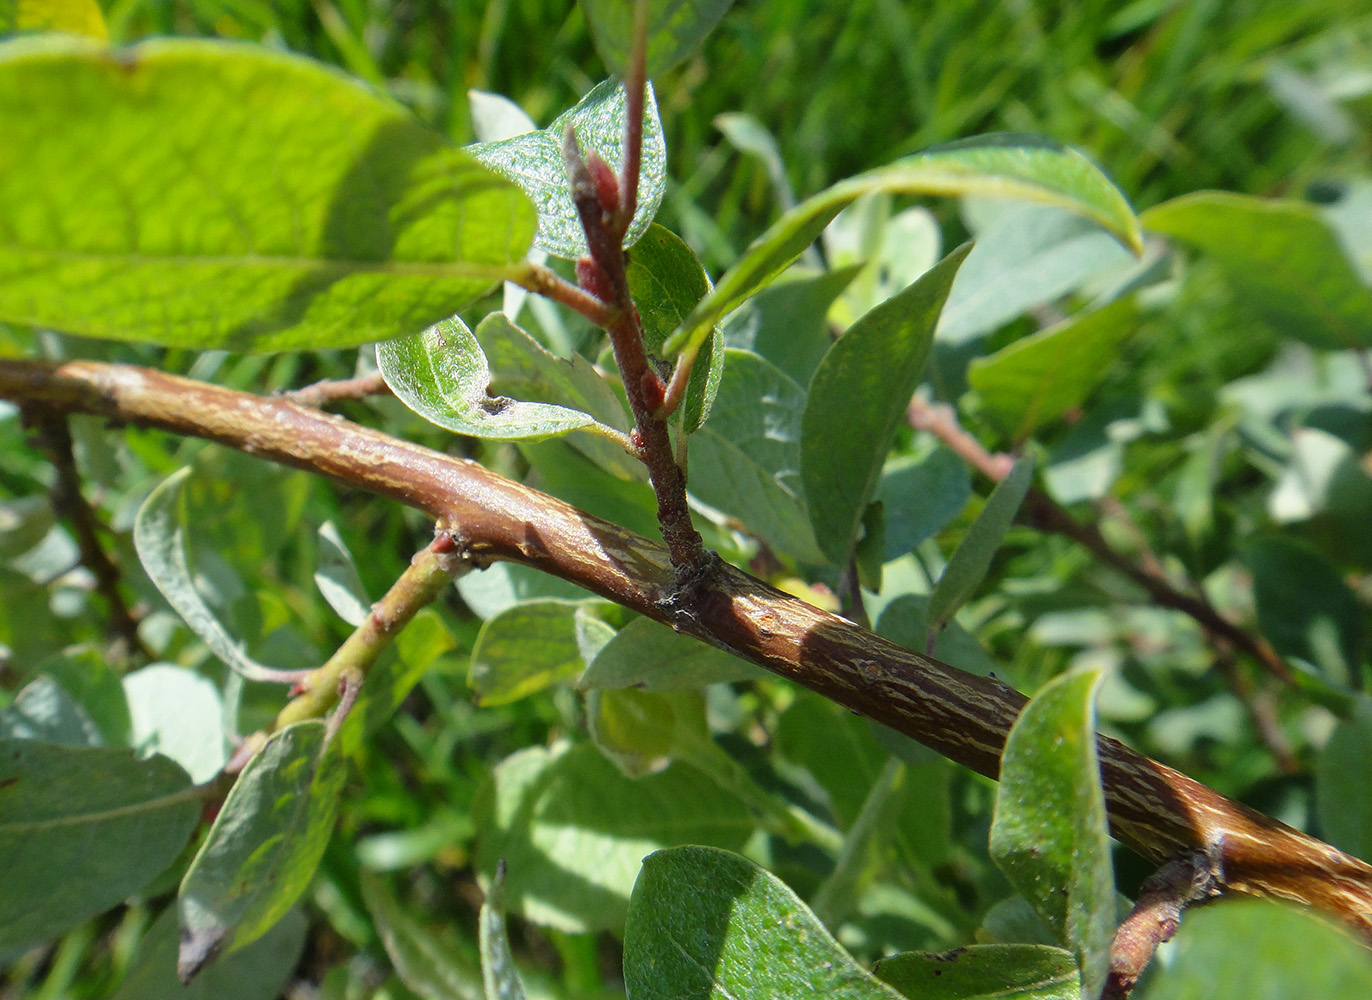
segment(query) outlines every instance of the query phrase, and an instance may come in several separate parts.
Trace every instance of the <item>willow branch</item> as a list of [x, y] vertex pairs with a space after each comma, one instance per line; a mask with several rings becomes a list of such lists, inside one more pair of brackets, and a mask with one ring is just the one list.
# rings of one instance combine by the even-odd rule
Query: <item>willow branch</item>
[[[1025, 498], [1024, 512], [1030, 522], [1041, 530], [1064, 535], [1086, 548], [1101, 561], [1143, 589], [1155, 603], [1184, 613], [1200, 624], [1205, 631], [1245, 654], [1278, 679], [1287, 682], [1292, 680], [1290, 668], [1270, 644], [1226, 619], [1201, 595], [1191, 595], [1178, 590], [1157, 565], [1140, 566], [1109, 544], [1096, 525], [1077, 521], [1060, 505], [1041, 490], [1031, 487]], [[908, 415], [911, 426], [931, 433], [983, 475], [995, 482], [1002, 480], [1013, 463], [1009, 456], [992, 454], [960, 426], [951, 407], [944, 404], [933, 404], [917, 399], [910, 404]]]
[[[971, 675], [894, 644], [848, 621], [797, 600], [716, 559], [698, 587], [679, 589], [667, 548], [463, 459], [450, 457], [282, 398], [263, 398], [146, 369], [91, 362], [0, 361], [0, 397], [59, 413], [86, 413], [209, 440], [408, 504], [433, 517], [471, 563], [509, 560], [553, 574], [688, 635], [725, 649], [923, 743], [958, 763], [994, 779], [1008, 732], [1027, 699], [993, 678]], [[1263, 815], [1105, 736], [1098, 743], [1111, 830], [1121, 842], [1158, 865], [1196, 849], [1214, 860], [1218, 888], [1303, 902], [1342, 918], [1372, 942], [1372, 866]]]

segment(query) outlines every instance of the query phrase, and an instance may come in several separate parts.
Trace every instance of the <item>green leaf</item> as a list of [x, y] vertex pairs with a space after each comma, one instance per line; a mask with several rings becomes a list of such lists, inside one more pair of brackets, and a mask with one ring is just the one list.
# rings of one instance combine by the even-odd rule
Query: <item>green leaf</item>
[[124, 746], [130, 743], [131, 723], [128, 706], [119, 675], [112, 669], [102, 647], [71, 646], [39, 663], [39, 672], [55, 680], [96, 725], [102, 737], [99, 742], [108, 745]]
[[1298, 202], [1269, 200], [1221, 192], [1201, 192], [1168, 201], [1149, 210], [1142, 219], [1148, 229], [1201, 249], [1220, 263], [1243, 294], [1244, 302], [1282, 333], [1320, 348], [1341, 349], [1372, 346], [1372, 290], [1364, 285], [1335, 234], [1317, 207]]
[[[618, 430], [600, 423], [590, 413], [560, 404], [515, 399], [495, 393], [489, 363], [476, 337], [460, 319], [452, 318], [441, 322], [412, 337], [404, 337], [377, 345], [377, 360], [381, 373], [398, 398], [423, 418], [457, 433], [483, 438], [516, 439], [556, 436], [587, 427], [612, 435]], [[584, 359], [566, 363], [545, 352], [545, 369], [557, 378], [549, 394], [565, 398], [586, 384], [586, 377], [598, 378]], [[497, 328], [510, 336], [525, 338], [532, 346], [528, 350], [543, 351], [528, 335], [495, 313], [482, 324], [502, 324]], [[625, 420], [619, 409], [619, 423]]]
[[[920, 594], [905, 594], [891, 600], [880, 613], [875, 629], [878, 634], [911, 650], [922, 651], [926, 648], [929, 634], [929, 596]], [[990, 656], [975, 635], [964, 628], [955, 619], [947, 622], [937, 631], [932, 655], [941, 661], [971, 673], [986, 676], [997, 670], [996, 661]]]
[[1262, 632], [1282, 656], [1301, 660], [1336, 683], [1356, 687], [1362, 659], [1362, 607], [1335, 567], [1313, 545], [1286, 537], [1270, 536], [1251, 540], [1241, 547], [1241, 557], [1253, 575], [1254, 599]]
[[1315, 769], [1315, 795], [1321, 835], [1337, 847], [1358, 857], [1372, 856], [1372, 801], [1366, 793], [1372, 782], [1372, 698], [1364, 694], [1356, 696], [1350, 716], [1339, 721], [1317, 759]]
[[966, 245], [952, 253], [912, 285], [864, 316], [828, 350], [810, 385], [802, 418], [801, 469], [813, 532], [826, 556], [837, 565], [848, 563], [863, 513], [875, 492], [891, 439], [923, 374], [938, 316], [956, 273], [971, 247]]
[[[583, 156], [595, 151], [618, 172], [624, 155], [624, 125], [627, 109], [624, 87], [615, 80], [605, 80], [592, 89], [575, 106], [555, 119], [547, 128], [495, 142], [480, 143], [465, 148], [469, 154], [523, 190], [538, 208], [538, 229], [533, 246], [556, 256], [575, 259], [588, 254], [578, 212], [572, 202], [562, 149], [563, 134], [568, 125], [574, 126]], [[661, 123], [653, 91], [649, 85], [644, 114], [642, 159], [636, 212], [624, 242], [629, 247], [645, 233], [657, 211], [665, 191], [666, 155]]]
[[502, 903], [503, 873], [498, 874], [481, 908], [479, 916], [479, 939], [485, 1000], [525, 1000], [526, 995], [510, 949]]
[[532, 922], [573, 933], [623, 926], [631, 891], [643, 857], [655, 849], [685, 843], [704, 843], [739, 849], [756, 826], [744, 805], [694, 768], [680, 763], [636, 781], [626, 777], [591, 744], [524, 749], [501, 762], [472, 805], [478, 829], [477, 867], [487, 881], [493, 878], [499, 858], [508, 862], [504, 896], [510, 911]]
[[548, 597], [576, 600], [586, 597], [583, 589], [544, 572], [519, 564], [499, 562], [486, 569], [472, 571], [458, 578], [456, 585], [463, 600], [474, 614], [484, 621], [517, 604], [530, 599]]
[[101, 732], [87, 714], [57, 682], [45, 675], [40, 675], [21, 689], [11, 702], [0, 713], [0, 739], [28, 739], [75, 747], [97, 747], [105, 744]]
[[319, 546], [319, 563], [314, 575], [315, 584], [330, 606], [347, 624], [357, 627], [365, 620], [372, 607], [362, 584], [352, 555], [332, 521], [326, 521], [320, 527], [317, 534]]
[[589, 635], [597, 650], [613, 636], [615, 630], [592, 614], [599, 602], [544, 599], [524, 602], [495, 615], [484, 624], [473, 648], [468, 681], [474, 692], [477, 703], [484, 706], [506, 704], [542, 690], [555, 682], [573, 677], [585, 668], [585, 644]]
[[884, 561], [889, 562], [906, 554], [943, 527], [963, 510], [972, 495], [970, 474], [964, 461], [946, 448], [939, 447], [922, 458], [903, 456], [885, 462], [875, 499], [882, 504], [885, 521]]
[[404, 906], [389, 893], [381, 879], [365, 873], [361, 879], [362, 895], [389, 958], [401, 980], [425, 1000], [483, 1000], [484, 995], [480, 972], [461, 961], [462, 949], [451, 933], [422, 925], [409, 914]]
[[191, 472], [189, 465], [171, 475], [150, 493], [138, 511], [134, 527], [134, 543], [144, 570], [175, 611], [220, 660], [237, 673], [250, 680], [278, 681], [282, 673], [248, 658], [240, 643], [232, 639], [196, 589], [187, 557], [184, 539], [186, 517], [181, 501], [182, 489]]
[[925, 1000], [1002, 1000], [1011, 996], [1017, 1000], [1081, 1000], [1082, 995], [1076, 961], [1070, 952], [1049, 946], [1021, 944], [965, 946], [945, 953], [904, 953], [882, 960], [874, 970], [877, 975], [909, 997]]
[[842, 182], [798, 205], [753, 242], [710, 294], [706, 296], [663, 348], [671, 354], [695, 349], [719, 320], [783, 271], [817, 236], [841, 209], [866, 193], [888, 192], [896, 194], [963, 196], [976, 194], [1035, 201], [1064, 208], [1097, 222], [1138, 253], [1143, 243], [1137, 219], [1120, 191], [1081, 154], [1035, 136], [987, 136], [934, 148]]
[[[733, 0], [647, 0], [647, 29], [646, 76], [655, 78], [688, 57], [732, 5]], [[631, 60], [635, 3], [622, 0], [580, 0], [597, 50], [609, 69], [618, 76], [625, 77]]]
[[981, 584], [1032, 482], [1034, 467], [1033, 456], [1026, 456], [1019, 459], [1006, 477], [994, 488], [985, 505], [945, 568], [929, 599], [928, 616], [931, 633], [942, 630], [961, 606]]
[[1147, 990], [1147, 1000], [1282, 1000], [1299, 997], [1326, 1000], [1360, 1000], [1372, 994], [1372, 964], [1368, 960], [1366, 947], [1313, 912], [1266, 900], [1234, 899], [1188, 910], [1172, 945], [1172, 960], [1160, 969]]
[[692, 846], [657, 852], [646, 859], [634, 890], [625, 932], [625, 988], [630, 1000], [691, 1000], [709, 998], [753, 1000], [768, 998], [823, 997], [834, 1000], [895, 1000], [901, 995], [863, 970], [833, 938], [798, 897], [782, 881], [741, 856], [705, 847]]
[[[650, 355], [663, 359], [662, 344], [710, 288], [708, 277], [692, 250], [679, 237], [655, 223], [634, 246], [628, 257], [627, 275], [631, 294], [640, 315], [645, 345]], [[695, 360], [682, 406], [685, 433], [694, 434], [705, 421], [716, 396], [724, 365], [723, 343], [717, 329]]]
[[31, 944], [60, 933], [134, 895], [171, 864], [184, 847], [200, 813], [201, 795], [178, 766], [160, 755], [141, 761], [128, 749], [72, 748], [31, 740], [0, 740], [0, 871], [5, 872], [5, 889], [0, 895], [0, 951]]
[[936, 332], [940, 343], [958, 343], [991, 332], [1034, 307], [1055, 300], [1110, 269], [1119, 267], [1131, 260], [1130, 254], [1105, 232], [1087, 220], [1059, 209], [1039, 205], [996, 203], [1001, 210], [985, 226], [974, 226], [976, 243], [953, 286]]
[[15, 40], [0, 46], [0, 117], [7, 123], [0, 167], [0, 320], [52, 327], [74, 334], [188, 347], [264, 351], [359, 344], [414, 331], [456, 311], [511, 274], [531, 244], [535, 212], [518, 190], [369, 89], [320, 64], [275, 50], [209, 40], [162, 39], [115, 51], [84, 40], [50, 37]]
[[1061, 675], [1044, 686], [1027, 705], [1012, 728], [1003, 755], [989, 846], [993, 860], [1076, 956], [1082, 971], [1082, 995], [1097, 997], [1104, 982], [1115, 928], [1116, 904], [1107, 821], [1096, 749], [1094, 695], [1102, 676], [1099, 670], [1078, 670]]
[[634, 688], [647, 692], [663, 692], [698, 688], [713, 683], [754, 679], [766, 675], [765, 671], [732, 654], [675, 631], [648, 618], [636, 618], [618, 632], [599, 652], [577, 684], [582, 690], [597, 689]]
[[210, 780], [221, 770], [227, 759], [223, 706], [219, 691], [214, 683], [186, 668], [168, 664], [154, 664], [124, 676], [123, 686], [131, 718], [131, 735], [134, 747], [143, 755], [159, 753], [175, 761], [199, 784]]
[[102, 41], [108, 38], [108, 30], [99, 5], [93, 0], [0, 0], [0, 34], [12, 32], [60, 32], [91, 37]]
[[219, 954], [232, 952], [258, 939], [282, 918], [308, 887], [330, 838], [346, 773], [335, 744], [325, 743], [325, 723], [313, 721], [292, 725], [274, 734], [240, 774], [182, 882], [178, 900], [182, 932], [177, 971], [185, 982]]
[[[368, 674], [349, 719], [340, 734], [346, 752], [350, 755], [356, 751], [361, 738], [375, 731], [392, 716], [424, 674], [444, 655], [456, 649], [457, 642], [434, 608], [423, 608], [395, 638], [395, 656], [383, 656]], [[357, 717], [362, 721], [354, 729], [350, 721]]]
[[730, 349], [711, 420], [691, 439], [689, 491], [708, 506], [736, 518], [774, 549], [801, 562], [816, 563], [823, 559], [813, 534], [801, 490], [801, 414], [805, 397], [804, 390], [776, 367], [754, 354]]
[[1124, 341], [1138, 328], [1138, 313], [1134, 299], [1128, 297], [1091, 312], [1082, 313], [1041, 332], [1019, 340], [988, 357], [973, 359], [968, 370], [968, 385], [978, 393], [982, 412], [1018, 442], [1081, 406], [1110, 372]]
[[292, 910], [265, 935], [252, 944], [208, 968], [189, 985], [183, 985], [175, 974], [179, 934], [176, 909], [169, 906], [139, 941], [135, 959], [111, 1000], [274, 1000], [281, 995], [299, 963], [306, 939], [308, 921], [299, 910]]

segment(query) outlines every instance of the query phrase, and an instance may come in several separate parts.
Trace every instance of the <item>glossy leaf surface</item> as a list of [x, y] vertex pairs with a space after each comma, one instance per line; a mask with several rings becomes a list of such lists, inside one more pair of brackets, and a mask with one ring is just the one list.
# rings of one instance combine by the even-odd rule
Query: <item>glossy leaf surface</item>
[[[613, 79], [599, 83], [574, 106], [554, 120], [547, 128], [495, 142], [480, 143], [466, 148], [468, 152], [487, 167], [516, 184], [537, 207], [538, 225], [534, 246], [555, 256], [574, 259], [588, 254], [580, 219], [571, 198], [562, 146], [564, 130], [570, 125], [575, 129], [583, 156], [595, 151], [619, 173], [623, 159], [626, 100], [623, 86]], [[648, 228], [664, 195], [666, 153], [655, 99], [650, 86], [646, 103], [637, 211], [624, 242], [631, 246]]]
[[528, 250], [535, 222], [533, 209], [517, 189], [368, 89], [312, 61], [265, 48], [203, 40], [161, 39], [116, 51], [69, 37], [13, 40], [0, 48], [0, 116], [8, 123], [0, 169], [0, 320], [42, 325], [85, 336], [242, 351], [354, 345], [421, 329], [493, 287]]
[[636, 884], [625, 932], [625, 985], [629, 1000], [692, 1000], [708, 998], [758, 1000], [765, 998], [821, 996], [838, 1000], [897, 1000], [901, 995], [857, 965], [788, 886], [751, 861], [726, 851], [694, 846], [659, 852], [647, 858]]

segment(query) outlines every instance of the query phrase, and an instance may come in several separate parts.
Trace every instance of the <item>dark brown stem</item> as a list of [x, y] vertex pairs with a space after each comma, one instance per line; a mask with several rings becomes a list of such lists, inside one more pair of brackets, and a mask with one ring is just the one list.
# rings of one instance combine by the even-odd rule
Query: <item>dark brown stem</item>
[[121, 572], [101, 543], [100, 532], [105, 529], [83, 494], [75, 464], [72, 435], [66, 418], [47, 411], [24, 410], [24, 420], [33, 431], [36, 443], [54, 469], [54, 481], [50, 490], [50, 500], [54, 511], [71, 529], [83, 564], [95, 578], [97, 591], [104, 599], [109, 611], [109, 626], [118, 643], [120, 660], [131, 657], [154, 658], [139, 636], [137, 618], [123, 596]]
[[372, 396], [390, 394], [391, 390], [381, 375], [378, 373], [350, 379], [322, 380], [297, 390], [286, 392], [281, 394], [303, 404], [318, 407], [322, 407], [342, 401], [360, 399]]
[[[790, 597], [731, 566], [713, 561], [697, 588], [680, 589], [666, 548], [472, 463], [399, 440], [286, 399], [263, 398], [142, 368], [91, 362], [61, 364], [0, 360], [0, 398], [55, 413], [84, 412], [216, 442], [407, 503], [449, 528], [460, 526], [464, 553], [472, 561], [508, 560], [540, 569], [757, 664], [921, 742], [954, 761], [994, 778], [1007, 734], [1026, 700], [996, 679], [970, 675], [894, 644], [847, 621]], [[1159, 865], [1190, 850], [1215, 859], [1218, 888], [1303, 902], [1341, 918], [1372, 942], [1372, 866], [1242, 805], [1106, 737], [1097, 742], [1112, 831], [1121, 842]]]
[[1144, 883], [1134, 907], [1117, 930], [1110, 954], [1110, 968], [1101, 1000], [1127, 1000], [1159, 945], [1174, 936], [1185, 908], [1193, 903], [1218, 895], [1221, 887], [1221, 874], [1214, 859], [1204, 851], [1191, 851], [1169, 861]]
[[591, 257], [586, 267], [586, 276], [615, 311], [606, 326], [635, 424], [636, 452], [645, 465], [658, 503], [657, 516], [679, 584], [686, 588], [699, 578], [707, 562], [703, 543], [693, 524], [687, 503], [685, 473], [675, 458], [668, 424], [657, 416], [665, 391], [661, 377], [648, 359], [638, 315], [629, 288], [622, 234], [615, 231], [617, 205], [606, 203], [606, 197], [581, 154], [574, 132], [569, 128], [564, 138], [563, 150], [571, 185], [572, 199], [579, 212]]
[[[1064, 535], [1091, 551], [1098, 559], [1143, 589], [1155, 603], [1181, 612], [1193, 618], [1211, 637], [1220, 639], [1251, 658], [1279, 680], [1292, 682], [1291, 669], [1269, 643], [1224, 618], [1203, 595], [1182, 593], [1166, 577], [1158, 565], [1140, 566], [1110, 545], [1094, 524], [1078, 522], [1059, 504], [1040, 490], [1031, 487], [1024, 502], [1023, 513], [1026, 519], [1041, 530]], [[1006, 476], [1014, 461], [1009, 456], [992, 454], [960, 426], [951, 407], [915, 399], [909, 406], [908, 417], [912, 427], [930, 432], [987, 478], [998, 482]]]

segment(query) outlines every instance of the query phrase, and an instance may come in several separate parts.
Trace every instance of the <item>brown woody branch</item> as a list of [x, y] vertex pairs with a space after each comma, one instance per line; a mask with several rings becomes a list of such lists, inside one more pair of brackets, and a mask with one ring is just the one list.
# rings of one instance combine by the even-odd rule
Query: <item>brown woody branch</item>
[[[679, 589], [666, 548], [463, 459], [452, 458], [281, 398], [264, 398], [136, 367], [87, 362], [0, 361], [0, 397], [56, 413], [86, 413], [206, 439], [401, 501], [430, 515], [455, 541], [461, 556], [478, 564], [505, 559], [549, 572], [694, 637], [736, 654], [911, 737], [981, 774], [996, 778], [1004, 740], [1026, 699], [994, 679], [970, 675], [896, 645], [837, 616], [815, 609], [718, 560], [696, 588]], [[1372, 942], [1372, 867], [1234, 801], [1106, 737], [1098, 740], [1111, 829], [1120, 841], [1159, 865], [1187, 852], [1201, 851], [1214, 862], [1217, 889], [1297, 900], [1342, 918]]]
[[[1156, 604], [1182, 612], [1196, 621], [1206, 632], [1248, 656], [1274, 676], [1288, 683], [1292, 680], [1290, 668], [1270, 644], [1224, 618], [1204, 596], [1188, 594], [1177, 589], [1154, 561], [1139, 565], [1111, 545], [1094, 524], [1079, 522], [1047, 494], [1032, 486], [1025, 498], [1024, 513], [1028, 520], [1041, 530], [1064, 535], [1091, 551], [1098, 559], [1143, 589]], [[911, 402], [907, 413], [911, 427], [931, 433], [983, 475], [995, 482], [1003, 480], [1013, 462], [1009, 456], [992, 454], [958, 424], [954, 411], [946, 404], [929, 403], [917, 398]]]

